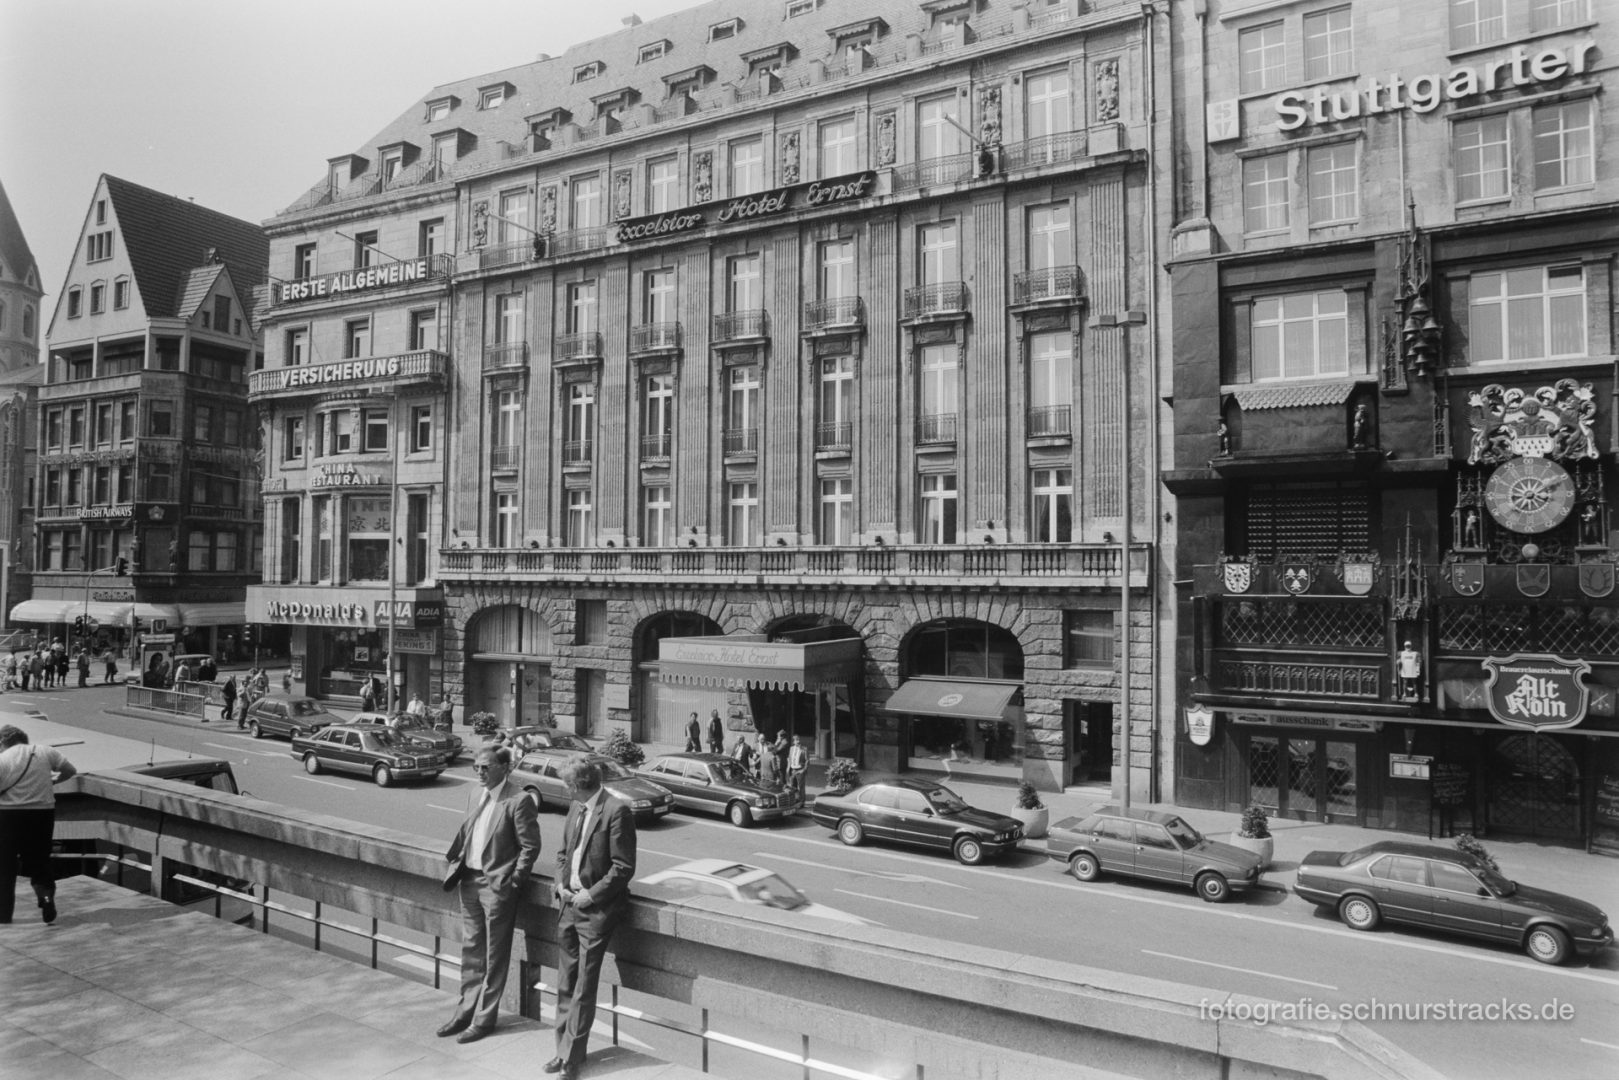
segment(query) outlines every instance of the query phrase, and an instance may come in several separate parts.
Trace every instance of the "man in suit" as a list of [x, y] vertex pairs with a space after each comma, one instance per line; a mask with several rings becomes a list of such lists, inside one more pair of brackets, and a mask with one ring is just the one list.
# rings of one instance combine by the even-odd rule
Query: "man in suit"
[[471, 1043], [492, 1033], [510, 965], [510, 953], [521, 890], [540, 852], [541, 842], [535, 806], [520, 787], [507, 781], [513, 759], [509, 748], [486, 746], [476, 756], [474, 770], [482, 783], [445, 857], [450, 865], [444, 888], [458, 888], [463, 916], [462, 981], [460, 998], [452, 1018], [436, 1031], [439, 1037], [459, 1036], [458, 1043]]
[[589, 1032], [592, 1027], [601, 968], [611, 936], [627, 907], [628, 885], [636, 870], [636, 833], [632, 811], [626, 802], [609, 797], [603, 788], [601, 766], [585, 759], [568, 764], [563, 774], [573, 800], [566, 820], [563, 844], [558, 854], [555, 892], [558, 908], [558, 987], [557, 1056], [544, 1066], [545, 1073], [561, 1073], [563, 1080], [575, 1080], [586, 1054]]

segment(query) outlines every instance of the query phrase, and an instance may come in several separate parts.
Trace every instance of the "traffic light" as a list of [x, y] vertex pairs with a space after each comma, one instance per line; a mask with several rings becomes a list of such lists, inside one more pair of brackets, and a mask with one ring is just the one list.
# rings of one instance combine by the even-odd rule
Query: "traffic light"
[[85, 617], [81, 615], [75, 617], [73, 623], [75, 633], [82, 634], [85, 632]]
[[249, 626], [244, 628], [241, 639], [243, 646], [252, 646], [254, 638], [253, 627]]
[[138, 635], [142, 630], [141, 622], [138, 616], [132, 615], [131, 618], [131, 635]]
[[119, 576], [125, 576], [128, 572], [128, 558], [120, 555], [116, 560], [115, 573]]

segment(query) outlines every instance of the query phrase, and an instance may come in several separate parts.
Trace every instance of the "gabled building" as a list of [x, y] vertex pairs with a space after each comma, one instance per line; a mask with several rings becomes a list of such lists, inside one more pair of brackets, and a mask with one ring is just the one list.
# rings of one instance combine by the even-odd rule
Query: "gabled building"
[[26, 598], [31, 590], [32, 538], [33, 509], [35, 392], [41, 378], [38, 358], [42, 290], [38, 267], [5, 190], [0, 186], [0, 613], [9, 612], [13, 598]]
[[97, 184], [49, 326], [45, 380], [39, 391], [35, 596], [12, 610], [13, 620], [44, 626], [65, 639], [76, 617], [89, 617], [93, 644], [128, 644], [137, 620], [155, 649], [226, 652], [243, 640], [245, 587], [258, 577], [262, 548], [258, 468], [259, 432], [246, 400], [248, 373], [263, 365], [254, 294], [264, 282], [269, 250], [260, 227], [105, 174]]

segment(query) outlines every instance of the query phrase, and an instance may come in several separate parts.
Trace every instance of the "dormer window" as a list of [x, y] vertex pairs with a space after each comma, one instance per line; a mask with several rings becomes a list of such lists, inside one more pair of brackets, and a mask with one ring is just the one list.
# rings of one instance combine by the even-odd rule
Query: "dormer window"
[[501, 83], [479, 88], [479, 110], [498, 108], [506, 100], [512, 89], [511, 85], [507, 83]]
[[715, 70], [705, 65], [699, 65], [695, 67], [663, 76], [667, 91], [668, 99], [673, 100], [683, 95], [688, 96], [696, 95], [715, 78]]
[[978, 0], [923, 0], [921, 6], [930, 16], [930, 27], [937, 30], [951, 28], [965, 24], [978, 7]]
[[634, 88], [626, 87], [591, 99], [594, 109], [594, 119], [599, 121], [604, 118], [616, 119], [626, 109], [635, 104], [639, 96]]
[[785, 18], [791, 19], [812, 13], [820, 6], [820, 0], [788, 0]]
[[447, 118], [455, 105], [455, 100], [452, 96], [430, 100], [426, 104], [426, 118], [428, 122], [436, 122]]
[[384, 184], [390, 183], [396, 179], [402, 170], [404, 157], [402, 148], [387, 151], [381, 156], [379, 170], [381, 179]]
[[749, 78], [756, 78], [765, 74], [778, 74], [795, 53], [793, 45], [784, 42], [744, 54], [743, 59], [749, 64]]
[[851, 49], [871, 46], [880, 38], [887, 34], [889, 27], [882, 18], [870, 18], [828, 29], [827, 34], [834, 40], [834, 51], [845, 54]]
[[573, 82], [578, 83], [597, 78], [604, 73], [604, 64], [600, 61], [592, 61], [574, 68]]
[[540, 113], [528, 115], [525, 119], [528, 125], [530, 147], [533, 152], [550, 149], [559, 127], [571, 121], [572, 115], [570, 111], [559, 106]]
[[645, 44], [639, 48], [637, 63], [645, 63], [656, 60], [667, 54], [671, 43], [665, 39]]
[[709, 41], [714, 42], [730, 39], [736, 36], [742, 28], [743, 24], [739, 17], [716, 24], [710, 26]]

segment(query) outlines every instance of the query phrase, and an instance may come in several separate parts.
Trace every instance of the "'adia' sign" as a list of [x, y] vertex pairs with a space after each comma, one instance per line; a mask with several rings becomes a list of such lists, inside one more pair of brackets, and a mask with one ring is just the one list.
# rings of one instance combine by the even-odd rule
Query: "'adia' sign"
[[1480, 663], [1488, 675], [1485, 691], [1489, 711], [1496, 720], [1509, 726], [1540, 731], [1565, 729], [1577, 726], [1586, 716], [1589, 690], [1581, 678], [1591, 672], [1591, 665], [1583, 660], [1566, 660], [1550, 654], [1515, 654], [1505, 658], [1487, 658]]

